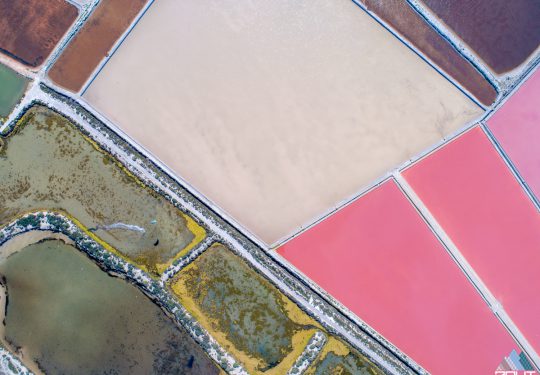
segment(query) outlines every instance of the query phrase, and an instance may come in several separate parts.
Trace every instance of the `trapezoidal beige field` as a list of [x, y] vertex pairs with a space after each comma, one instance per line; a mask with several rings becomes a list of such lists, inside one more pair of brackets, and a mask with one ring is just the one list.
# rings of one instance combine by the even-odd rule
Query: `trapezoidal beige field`
[[296, 231], [384, 174], [463, 126], [481, 113], [480, 109], [442, 76], [350, 0], [271, 1], [255, 0], [160, 0], [153, 4], [84, 95], [87, 101], [247, 229], [265, 242], [271, 244]]

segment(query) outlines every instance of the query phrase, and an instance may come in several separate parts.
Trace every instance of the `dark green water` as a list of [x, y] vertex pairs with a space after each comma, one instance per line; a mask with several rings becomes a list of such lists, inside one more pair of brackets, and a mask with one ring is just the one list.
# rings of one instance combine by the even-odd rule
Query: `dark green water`
[[164, 313], [135, 287], [120, 279], [110, 277], [76, 249], [58, 240], [50, 240], [28, 246], [11, 256], [0, 265], [0, 273], [7, 287], [8, 303], [5, 324], [4, 341], [13, 350], [21, 348], [24, 355], [23, 362], [32, 367], [38, 366], [45, 374], [217, 374], [219, 370], [187, 333], [175, 326]]
[[0, 64], [0, 120], [8, 116], [23, 95], [28, 83], [27, 79], [17, 73], [4, 65]]

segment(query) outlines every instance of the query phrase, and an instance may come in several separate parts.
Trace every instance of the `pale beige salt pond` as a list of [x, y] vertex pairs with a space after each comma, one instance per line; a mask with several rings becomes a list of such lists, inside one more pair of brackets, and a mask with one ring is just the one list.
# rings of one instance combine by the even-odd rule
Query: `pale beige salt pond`
[[449, 82], [349, 0], [274, 1], [250, 0], [156, 1], [86, 92], [84, 98], [134, 139], [260, 239], [271, 244], [299, 229], [394, 168], [479, 116], [481, 110]]

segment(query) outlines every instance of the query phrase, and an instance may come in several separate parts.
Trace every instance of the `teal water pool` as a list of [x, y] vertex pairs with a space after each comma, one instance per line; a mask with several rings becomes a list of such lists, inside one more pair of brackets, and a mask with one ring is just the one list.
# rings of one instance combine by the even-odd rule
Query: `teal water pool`
[[8, 116], [21, 98], [22, 98], [28, 84], [28, 80], [11, 69], [4, 65], [0, 64], [0, 120]]

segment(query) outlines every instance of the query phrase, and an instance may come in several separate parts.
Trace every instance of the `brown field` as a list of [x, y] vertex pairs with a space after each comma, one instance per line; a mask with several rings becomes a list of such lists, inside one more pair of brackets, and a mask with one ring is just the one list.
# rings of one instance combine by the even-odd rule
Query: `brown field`
[[77, 8], [63, 0], [26, 0], [22, 1], [6, 0], [0, 0], [0, 51], [28, 66], [37, 67], [42, 64], [78, 16]]
[[376, 14], [395, 29], [399, 33], [413, 44], [436, 64], [456, 80], [482, 103], [489, 106], [496, 100], [497, 92], [481, 73], [470, 63], [444, 38], [434, 29], [429, 26], [425, 21], [406, 1], [400, 0], [383, 1], [379, 0], [362, 0], [368, 9]]
[[74, 92], [78, 92], [102, 60], [110, 51], [113, 46], [148, 0], [103, 0], [99, 5], [78, 34], [62, 54], [49, 72], [49, 77], [57, 84]]
[[507, 1], [503, 0], [470, 0], [466, 2], [441, 0], [422, 0], [438, 18], [439, 18], [487, 64], [498, 74], [503, 74], [517, 68], [529, 58], [540, 46], [540, 1], [520, 0]]

